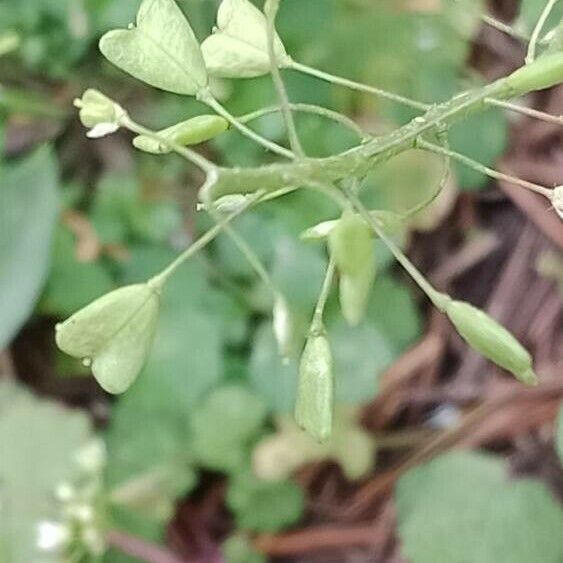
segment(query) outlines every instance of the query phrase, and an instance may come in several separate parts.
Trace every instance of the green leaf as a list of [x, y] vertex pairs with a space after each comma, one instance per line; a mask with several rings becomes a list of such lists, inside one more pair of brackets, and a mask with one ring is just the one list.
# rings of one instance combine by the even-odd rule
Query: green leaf
[[81, 476], [81, 470], [76, 460], [76, 453], [91, 441], [93, 436], [88, 417], [82, 412], [65, 409], [51, 401], [41, 400], [19, 387], [7, 381], [0, 381], [0, 491], [0, 542], [10, 555], [5, 561], [12, 563], [27, 563], [38, 560], [37, 541], [37, 527], [40, 521], [50, 521], [59, 517], [55, 491], [59, 485], [73, 483]]
[[190, 25], [174, 0], [143, 0], [137, 16], [137, 25], [126, 30], [114, 30], [105, 34], [100, 41], [100, 49], [106, 58], [116, 66], [138, 79], [158, 88], [179, 94], [193, 95], [207, 86], [207, 73], [199, 45]]
[[244, 534], [233, 534], [226, 539], [221, 548], [226, 563], [267, 563], [267, 560], [265, 556], [254, 549], [249, 539]]
[[492, 456], [467, 452], [458, 452], [443, 456], [427, 464], [413, 469], [400, 479], [396, 493], [400, 537], [404, 556], [413, 563], [528, 563], [532, 562], [557, 563], [563, 560], [563, 512], [542, 483], [528, 479], [507, 481], [502, 461]]
[[19, 329], [31, 313], [48, 272], [51, 239], [58, 212], [59, 201], [57, 188], [58, 184], [56, 162], [49, 148], [43, 148], [15, 165], [0, 170], [0, 223], [2, 227], [2, 236], [0, 240], [0, 309], [1, 313], [0, 328], [0, 349], [6, 345]]
[[294, 524], [301, 518], [304, 508], [304, 498], [302, 490], [294, 483], [290, 481], [259, 481], [253, 475], [243, 474], [234, 478], [230, 481], [226, 499], [227, 505], [234, 514], [237, 525], [240, 529], [269, 533], [274, 533]]
[[52, 256], [52, 262], [48, 280], [41, 301], [41, 311], [46, 313], [63, 317], [69, 316], [77, 310], [85, 306], [99, 296], [111, 291], [114, 287], [114, 282], [108, 270], [100, 261], [90, 262], [81, 262], [76, 259], [76, 247], [72, 233], [62, 225], [56, 229], [53, 243]]
[[[448, 137], [451, 149], [481, 163], [486, 166], [493, 166], [506, 149], [508, 138], [508, 127], [506, 117], [502, 110], [494, 108], [481, 112], [470, 117], [464, 122], [455, 125], [450, 129]], [[455, 163], [454, 166], [460, 187], [465, 190], [475, 190], [486, 186], [490, 181], [488, 177], [460, 163]]]
[[230, 473], [243, 468], [248, 461], [251, 445], [258, 435], [263, 425], [266, 415], [266, 409], [259, 397], [243, 387], [233, 385], [215, 389], [194, 411], [191, 418], [191, 423], [193, 431], [193, 452], [198, 462], [205, 468]]

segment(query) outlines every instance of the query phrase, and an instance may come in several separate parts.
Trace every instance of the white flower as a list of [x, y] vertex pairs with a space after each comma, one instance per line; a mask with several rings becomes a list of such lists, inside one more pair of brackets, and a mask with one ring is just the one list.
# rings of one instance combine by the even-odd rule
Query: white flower
[[42, 521], [38, 523], [37, 532], [37, 546], [40, 550], [49, 552], [58, 551], [67, 544], [70, 539], [70, 530], [66, 525], [59, 522], [47, 521]]
[[554, 208], [561, 219], [563, 219], [563, 186], [559, 186], [554, 188], [551, 200]]

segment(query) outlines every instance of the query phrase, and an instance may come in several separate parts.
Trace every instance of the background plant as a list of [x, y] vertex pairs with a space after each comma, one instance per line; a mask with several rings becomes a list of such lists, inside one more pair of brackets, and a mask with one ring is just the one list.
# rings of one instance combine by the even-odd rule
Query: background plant
[[[133, 388], [115, 405], [108, 435], [107, 485], [116, 506], [111, 524], [156, 539], [172, 510], [172, 500], [194, 488], [199, 468], [228, 473], [231, 485], [226, 501], [242, 528], [272, 531], [297, 520], [302, 506], [301, 494], [286, 482], [268, 486], [248, 480], [250, 453], [258, 442], [265, 451], [266, 411], [287, 412], [293, 405], [296, 377], [295, 361], [286, 366], [280, 361], [270, 325], [272, 293], [243, 261], [234, 243], [220, 237], [206, 257], [179, 270], [164, 293], [160, 325], [146, 370]], [[182, 247], [179, 206], [161, 195], [185, 167], [171, 157], [139, 157], [138, 181], [129, 173], [112, 173], [101, 180], [93, 193], [76, 178], [65, 189], [63, 223], [57, 227], [53, 267], [39, 308], [62, 318], [115, 286], [148, 279], [173, 258], [170, 241]], [[299, 349], [321, 286], [324, 264], [323, 246], [298, 242], [298, 234], [320, 221], [338, 216], [337, 206], [319, 195], [302, 191], [243, 215], [235, 228], [254, 245], [278, 291], [287, 298], [294, 318], [295, 351]], [[419, 336], [420, 322], [410, 292], [396, 272], [389, 270], [377, 279], [364, 322], [350, 330], [340, 318], [337, 302], [330, 300], [325, 317], [338, 373], [348, 374], [339, 380], [338, 396], [347, 403], [363, 403], [377, 392], [373, 372], [382, 370]], [[447, 14], [424, 19], [432, 33], [449, 33], [457, 46], [439, 66], [433, 56], [417, 69], [414, 48], [405, 56], [403, 77], [391, 77], [400, 73], [394, 60], [387, 72], [377, 69], [381, 84], [429, 103], [458, 91], [457, 76], [467, 54], [468, 42], [457, 34], [460, 19], [454, 18], [453, 32]], [[403, 156], [409, 167], [394, 160], [375, 170], [368, 180], [373, 186], [404, 182], [406, 190], [370, 190], [368, 206], [406, 213], [431, 196], [443, 177], [443, 158], [428, 157], [417, 151]], [[414, 114], [411, 109], [339, 91], [291, 74], [295, 98], [317, 103], [331, 101], [345, 114], [358, 102], [402, 123]], [[355, 424], [349, 413], [336, 423], [336, 432], [358, 437], [358, 453], [341, 452], [349, 437], [328, 446], [304, 445], [287, 471], [306, 461], [328, 457], [346, 460], [368, 458], [350, 477], [364, 476], [373, 461], [373, 442]], [[357, 142], [355, 134], [319, 117], [299, 115], [299, 131], [308, 154], [321, 156], [342, 150]], [[250, 84], [233, 83], [229, 109], [237, 115], [276, 102], [266, 78]], [[213, 142], [222, 149], [226, 164], [260, 164], [264, 151], [244, 142], [232, 131]], [[186, 117], [186, 101], [161, 96], [153, 109], [140, 107], [138, 115], [152, 119], [156, 130]], [[85, 260], [77, 260], [71, 229], [76, 232], [76, 211], [85, 209], [99, 239], [95, 251]], [[396, 23], [398, 29], [421, 26], [419, 16], [389, 14], [384, 6], [375, 12], [369, 25]], [[445, 88], [428, 96], [420, 83], [411, 92], [404, 74], [430, 73], [436, 63], [434, 88]], [[317, 40], [320, 48], [323, 38], [298, 37], [299, 26], [286, 24], [291, 34], [281, 33], [289, 46], [293, 32], [296, 49], [288, 49], [296, 58]], [[277, 436], [269, 439], [278, 447], [289, 439], [293, 445], [302, 435], [282, 416]], [[487, 165], [503, 150], [505, 139], [487, 151], [477, 134], [458, 136], [466, 144], [472, 138]], [[357, 38], [359, 15], [354, 8], [333, 5], [335, 19], [346, 13], [345, 23]], [[399, 179], [412, 169], [428, 176], [427, 184], [410, 200], [412, 181]], [[282, 142], [283, 130], [275, 116], [269, 116], [257, 130]], [[60, 355], [60, 372], [88, 371]], [[491, 120], [498, 119], [494, 134], [503, 129], [504, 115], [491, 109], [498, 118], [483, 121], [487, 142]], [[46, 169], [29, 161], [30, 178], [44, 175]], [[390, 260], [379, 240], [376, 253], [380, 265]], [[139, 436], [136, 430], [148, 420], [157, 421], [146, 434]], [[328, 55], [323, 67], [338, 70], [338, 59]], [[247, 544], [238, 536], [229, 544], [234, 552]], [[122, 25], [133, 16], [118, 17], [106, 27]], [[449, 147], [471, 153], [455, 143], [453, 130]], [[439, 211], [426, 212], [427, 221], [436, 221]], [[197, 220], [205, 228], [210, 219], [199, 213]], [[190, 20], [202, 15], [188, 5]], [[292, 9], [296, 20], [304, 17], [300, 10]], [[447, 91], [447, 73], [451, 72], [451, 91]], [[374, 69], [367, 69], [365, 78], [369, 83]], [[215, 10], [208, 10], [208, 26], [213, 18]], [[21, 293], [23, 304], [34, 299]], [[471, 18], [471, 26], [477, 26], [478, 14]], [[372, 47], [380, 65], [380, 49]], [[123, 250], [130, 250], [130, 257], [123, 261]], [[249, 334], [253, 335], [250, 355], [248, 350]], [[256, 507], [268, 506], [263, 516]], [[471, 28], [464, 19], [463, 34]], [[395, 235], [399, 241], [407, 236], [403, 232]], [[457, 48], [456, 61], [448, 60]], [[336, 39], [323, 39], [330, 47]], [[32, 102], [16, 96], [17, 102]], [[38, 240], [46, 240], [45, 230]], [[314, 94], [307, 94], [312, 83]]]

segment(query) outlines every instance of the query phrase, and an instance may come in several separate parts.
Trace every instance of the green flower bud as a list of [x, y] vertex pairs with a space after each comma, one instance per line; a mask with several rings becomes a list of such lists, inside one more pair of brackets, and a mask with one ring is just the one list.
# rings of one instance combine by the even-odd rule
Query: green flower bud
[[91, 89], [87, 89], [81, 98], [74, 100], [75, 107], [79, 108], [79, 116], [83, 125], [91, 129], [88, 134], [89, 137], [94, 138], [100, 137], [114, 132], [119, 129], [121, 118], [126, 115], [125, 110], [118, 104], [97, 90]]
[[465, 339], [469, 345], [491, 361], [510, 372], [520, 381], [528, 385], [536, 385], [538, 381], [533, 369], [531, 356], [512, 334], [487, 314], [467, 303], [450, 300], [446, 306], [445, 312], [460, 334]]
[[549, 88], [559, 84], [563, 81], [563, 53], [556, 53], [543, 56], [535, 61], [520, 68], [506, 78], [506, 83], [512, 90], [511, 94], [514, 97], [520, 96], [530, 92]]
[[299, 380], [295, 410], [295, 421], [317, 441], [321, 443], [328, 441], [332, 434], [334, 399], [334, 383], [333, 360], [329, 342], [325, 332], [321, 331], [310, 335], [306, 343], [301, 359], [299, 373]]
[[[184, 146], [196, 145], [214, 138], [227, 130], [229, 126], [228, 122], [224, 118], [214, 115], [201, 115], [182, 122], [162, 130], [158, 134], [168, 140], [179, 145]], [[168, 145], [146, 135], [139, 135], [133, 139], [133, 145], [140, 150], [153, 154], [166, 154], [173, 151]]]
[[[369, 214], [379, 222], [383, 230], [386, 234], [393, 235], [398, 233], [403, 229], [404, 225], [402, 217], [398, 214], [394, 212], [385, 210], [372, 210]], [[324, 221], [302, 232], [300, 238], [306, 241], [323, 240], [327, 238], [341, 221], [341, 219]], [[376, 235], [371, 231], [372, 237]]]
[[[213, 33], [202, 43], [201, 48], [207, 69], [210, 75], [223, 78], [248, 78], [260, 76], [270, 72], [270, 63], [267, 39], [267, 22], [263, 13], [248, 0], [223, 0], [218, 10], [217, 25]], [[289, 58], [282, 42], [276, 33], [274, 50], [280, 67], [286, 66]]]
[[160, 297], [157, 289], [148, 284], [137, 284], [124, 287], [111, 292], [93, 302], [56, 327], [56, 343], [61, 350], [74, 357], [82, 359], [85, 365], [91, 366], [92, 371], [99, 384], [109, 393], [117, 394], [122, 393], [130, 387], [143, 367], [151, 347], [159, 312]]
[[341, 275], [355, 276], [361, 272], [364, 267], [366, 262], [373, 260], [373, 249], [372, 230], [360, 216], [352, 214], [346, 214], [338, 223], [329, 235], [328, 242], [331, 256], [334, 261]]
[[365, 263], [363, 267], [359, 272], [354, 275], [341, 275], [339, 281], [339, 299], [342, 313], [347, 322], [352, 326], [357, 326], [362, 320], [365, 314], [369, 298], [373, 285], [376, 273], [375, 255], [371, 252], [370, 257]]
[[553, 207], [561, 219], [563, 219], [563, 186], [559, 186], [554, 188], [552, 197], [551, 199]]

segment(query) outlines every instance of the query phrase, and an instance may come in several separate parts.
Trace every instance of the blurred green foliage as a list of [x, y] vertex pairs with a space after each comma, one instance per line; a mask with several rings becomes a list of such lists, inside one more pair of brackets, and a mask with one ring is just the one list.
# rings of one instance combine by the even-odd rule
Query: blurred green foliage
[[[286, 416], [292, 410], [297, 376], [297, 360], [322, 280], [326, 259], [323, 246], [299, 241], [300, 231], [337, 214], [336, 208], [316, 193], [300, 192], [264, 206], [235, 222], [237, 230], [251, 243], [287, 299], [296, 323], [294, 354], [287, 366], [280, 361], [271, 327], [272, 297], [228, 238], [219, 238], [204, 254], [181, 269], [166, 289], [157, 335], [148, 364], [132, 389], [112, 404], [109, 423], [103, 433], [109, 452], [105, 480], [111, 512], [108, 524], [158, 542], [177, 500], [197, 488], [201, 471], [220, 473], [227, 482], [226, 503], [237, 529], [272, 533], [299, 522], [304, 510], [303, 491], [285, 476], [271, 482], [252, 477], [252, 452], [265, 439], [296, 434], [281, 427], [277, 434], [270, 424], [272, 415]], [[28, 319], [43, 286], [37, 313], [59, 320], [118, 285], [143, 281], [158, 271], [210, 223], [192, 211], [197, 182], [175, 156], [155, 157], [128, 150], [135, 158], [119, 162], [126, 136], [85, 145], [69, 111], [71, 98], [93, 84], [122, 100], [138, 120], [160, 129], [202, 111], [198, 102], [151, 90], [105, 64], [95, 48], [97, 37], [110, 27], [123, 27], [133, 20], [139, 3], [104, 0], [1, 0], [0, 5], [0, 44], [9, 45], [0, 60], [0, 146], [4, 146], [5, 130], [18, 131], [23, 121], [42, 129], [45, 119], [56, 126], [45, 133], [57, 149], [42, 148], [16, 160], [0, 160], [0, 311], [0, 348], [8, 343]], [[394, 0], [283, 0], [279, 31], [295, 59], [429, 103], [446, 99], [475, 80], [466, 65], [483, 2], [445, 0], [440, 11], [410, 9]], [[499, 461], [461, 453], [410, 473], [400, 484], [398, 494], [401, 537], [414, 563], [527, 561], [528, 546], [539, 546], [547, 563], [562, 550], [555, 537], [544, 542], [540, 523], [557, 535], [559, 512], [538, 484], [505, 485]], [[328, 304], [327, 323], [338, 374], [337, 395], [340, 405], [362, 405], [377, 395], [379, 375], [421, 336], [422, 320], [412, 287], [394, 269], [387, 250], [377, 246], [378, 276], [364, 322], [354, 330], [343, 324], [335, 298]], [[84, 417], [32, 405], [31, 397], [0, 410], [0, 493], [29, 498], [29, 514], [10, 516], [25, 531], [14, 541], [32, 545], [30, 518], [58, 479], [66, 479], [68, 457], [87, 432]], [[440, 159], [411, 152], [382, 166], [368, 178], [365, 200], [373, 206], [405, 212], [429, 197], [438, 184], [443, 165]], [[384, 131], [413, 117], [413, 111], [288, 72], [287, 83], [292, 100], [328, 106]], [[492, 165], [506, 147], [507, 125], [502, 112], [490, 111], [452, 129], [451, 148]], [[341, 437], [325, 451], [303, 454], [303, 461], [338, 457], [350, 479], [362, 477], [373, 465], [375, 447], [359, 429], [355, 417], [348, 418]], [[340, 126], [314, 116], [298, 116], [299, 132], [308, 155], [325, 155], [350, 148], [356, 139]], [[277, 102], [268, 77], [239, 82], [217, 81], [213, 86], [233, 113], [240, 114]], [[202, 149], [225, 166], [258, 164], [268, 158], [263, 150], [230, 131]], [[210, 32], [218, 3], [213, 0], [181, 0], [181, 5], [201, 40]], [[263, 561], [243, 536], [232, 536], [224, 546], [229, 563]], [[457, 166], [448, 193], [483, 188], [487, 180]], [[430, 208], [416, 228], [434, 228], [450, 210], [452, 196]], [[272, 115], [257, 122], [255, 130], [277, 141], [283, 140], [283, 121]], [[520, 24], [530, 30], [544, 2], [523, 2]], [[33, 460], [33, 475], [2, 465], [22, 454]], [[60, 356], [56, 364], [61, 375], [84, 375], [83, 367]], [[27, 444], [10, 440], [17, 433], [9, 416], [24, 416]], [[77, 252], [81, 237], [86, 237], [95, 250], [86, 256]], [[519, 518], [530, 502], [536, 519], [529, 526]], [[70, 228], [69, 213], [89, 227], [84, 233]], [[493, 498], [497, 508], [490, 520], [481, 519]], [[107, 563], [131, 560], [109, 551]], [[499, 552], [496, 541], [522, 548]], [[449, 545], [427, 540], [431, 537], [447, 538]], [[491, 544], [477, 555], [470, 549]]]

